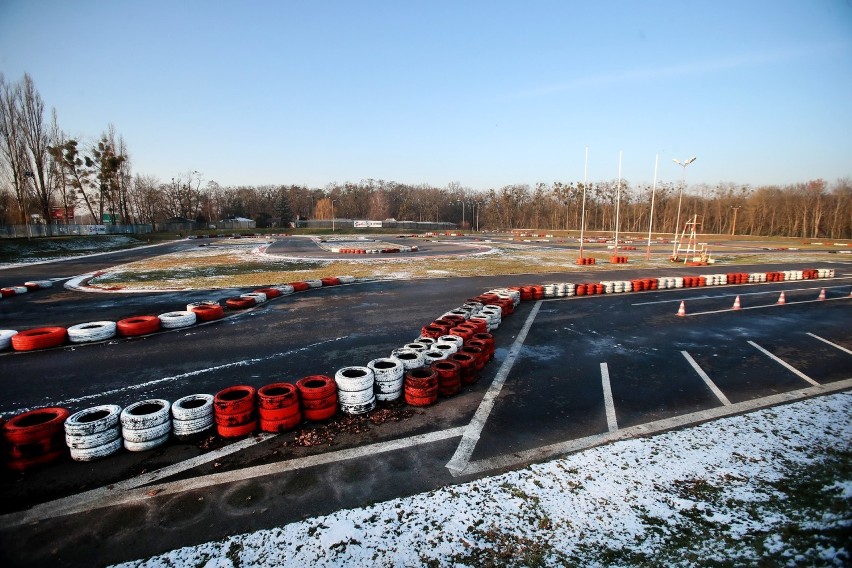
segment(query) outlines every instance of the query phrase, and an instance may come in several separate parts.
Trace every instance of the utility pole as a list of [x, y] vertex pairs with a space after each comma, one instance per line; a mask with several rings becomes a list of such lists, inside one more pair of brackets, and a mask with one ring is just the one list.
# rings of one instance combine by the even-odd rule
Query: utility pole
[[734, 212], [732, 225], [731, 236], [735, 236], [736, 223], [738, 210], [740, 209], [740, 206], [732, 206], [731, 208]]

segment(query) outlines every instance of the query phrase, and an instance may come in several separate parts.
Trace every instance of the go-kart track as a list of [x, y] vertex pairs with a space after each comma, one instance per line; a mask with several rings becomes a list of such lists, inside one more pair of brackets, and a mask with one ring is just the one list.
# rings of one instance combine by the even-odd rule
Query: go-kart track
[[[806, 264], [666, 268], [668, 276], [817, 269], [835, 269], [834, 278], [654, 290], [521, 301], [494, 332], [495, 356], [475, 383], [431, 406], [414, 408], [401, 402], [383, 403], [368, 417], [337, 416], [327, 423], [307, 424], [289, 432], [224, 440], [213, 434], [195, 442], [172, 441], [150, 452], [120, 452], [94, 462], [62, 461], [21, 475], [4, 470], [0, 483], [0, 557], [5, 565], [93, 566], [147, 557], [163, 551], [450, 485], [620, 439], [647, 435], [852, 387], [852, 273], [848, 265], [823, 255]], [[73, 412], [105, 403], [126, 406], [145, 399], [173, 400], [195, 393], [214, 393], [233, 385], [261, 386], [319, 374], [333, 376], [342, 367], [366, 364], [419, 337], [421, 328], [471, 298], [492, 289], [555, 282], [590, 282], [652, 278], [660, 271], [639, 271], [625, 267], [608, 271], [397, 281], [364, 281], [297, 292], [211, 322], [147, 335], [26, 352], [0, 351], [0, 413], [5, 419], [32, 409], [57, 405]], [[186, 242], [0, 270], [0, 286], [51, 278], [54, 287], [1, 300], [0, 327], [7, 329], [60, 326], [182, 309], [188, 303], [231, 296], [248, 290], [97, 294], [61, 286], [71, 278], [134, 260], [198, 245]], [[306, 239], [273, 244], [267, 253], [321, 255]], [[456, 246], [433, 254], [461, 254]]]

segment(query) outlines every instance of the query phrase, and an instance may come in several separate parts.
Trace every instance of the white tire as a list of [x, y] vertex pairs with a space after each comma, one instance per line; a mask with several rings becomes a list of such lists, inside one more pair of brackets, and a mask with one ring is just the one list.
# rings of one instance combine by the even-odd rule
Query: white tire
[[334, 378], [339, 391], [359, 392], [372, 387], [374, 383], [375, 379], [373, 371], [369, 367], [357, 366], [345, 367], [337, 371]]
[[168, 433], [161, 437], [153, 440], [142, 442], [131, 442], [126, 439], [123, 443], [126, 450], [133, 452], [138, 452], [151, 450], [164, 444], [168, 441], [169, 437]]
[[377, 395], [382, 394], [386, 394], [391, 393], [402, 390], [404, 386], [404, 377], [399, 377], [401, 378], [391, 381], [386, 381], [376, 382], [374, 389]]
[[79, 343], [100, 341], [112, 338], [116, 335], [116, 323], [111, 321], [97, 321], [73, 325], [67, 328], [68, 340], [73, 343]]
[[294, 293], [294, 287], [291, 285], [287, 284], [285, 285], [278, 286], [274, 287], [282, 294], [280, 295], [290, 295]]
[[162, 329], [173, 329], [185, 327], [195, 324], [197, 320], [197, 317], [195, 313], [190, 311], [176, 311], [164, 313], [158, 316], [160, 320]]
[[167, 400], [159, 399], [148, 399], [130, 405], [121, 412], [120, 419], [123, 428], [128, 429], [142, 429], [154, 427], [169, 421], [170, 417], [170, 404]]
[[213, 395], [207, 394], [193, 394], [181, 398], [177, 400], [172, 404], [171, 409], [172, 416], [175, 420], [184, 421], [191, 421], [213, 415]]
[[362, 404], [357, 404], [351, 405], [341, 404], [340, 408], [342, 412], [353, 415], [363, 414], [375, 409], [376, 403], [376, 397], [372, 397], [370, 400]]
[[120, 414], [122, 410], [120, 406], [116, 405], [101, 405], [82, 410], [69, 416], [65, 421], [64, 425], [65, 433], [70, 436], [88, 436], [114, 428], [119, 424]]
[[11, 344], [11, 338], [18, 333], [16, 330], [0, 330], [0, 350], [7, 349]]
[[427, 337], [421, 336], [412, 343], [419, 343], [424, 345], [428, 348], [429, 348], [437, 342], [437, 339], [431, 337]]
[[71, 458], [75, 461], [85, 462], [92, 461], [111, 455], [119, 451], [123, 447], [123, 438], [119, 437], [114, 440], [103, 445], [92, 448], [83, 449], [74, 448], [70, 449]]
[[429, 365], [435, 362], [446, 359], [451, 354], [447, 351], [431, 349], [423, 353], [424, 365]]
[[402, 389], [386, 393], [377, 393], [375, 398], [379, 401], [393, 401], [399, 399], [402, 395]]
[[343, 276], [339, 276], [338, 278], [342, 285], [343, 284], [349, 284], [354, 283], [355, 279], [353, 276], [345, 275]]
[[459, 349], [463, 346], [464, 341], [462, 337], [453, 335], [445, 335], [438, 338], [439, 342], [450, 343], [454, 343]]
[[193, 420], [174, 420], [172, 424], [172, 431], [175, 436], [187, 436], [206, 431], [214, 425], [215, 422], [213, 414], [209, 416]]
[[408, 370], [421, 367], [424, 365], [422, 352], [412, 349], [400, 348], [393, 351], [391, 355], [401, 361], [405, 370]]
[[241, 298], [252, 299], [254, 300], [256, 304], [260, 304], [266, 302], [268, 298], [265, 293], [259, 292], [252, 292], [248, 293], [242, 294], [240, 296]]
[[445, 358], [457, 352], [459, 348], [455, 342], [448, 342], [440, 341], [434, 345], [431, 350], [435, 350], [440, 351], [447, 354]]
[[121, 437], [121, 430], [117, 425], [111, 429], [88, 435], [70, 435], [66, 434], [65, 438], [66, 444], [70, 449], [92, 449], [112, 442], [116, 439]]
[[168, 435], [172, 429], [171, 419], [165, 422], [149, 428], [137, 429], [124, 428], [122, 434], [125, 441], [139, 443], [158, 439], [165, 435]]
[[391, 382], [402, 380], [404, 373], [404, 367], [401, 361], [393, 356], [389, 358], [380, 358], [370, 361], [367, 366], [373, 371], [376, 383]]
[[307, 280], [306, 282], [309, 287], [309, 288], [313, 289], [322, 287], [322, 281], [320, 280]]
[[413, 343], [408, 343], [403, 346], [404, 349], [411, 349], [423, 353], [429, 349], [429, 346], [423, 343], [417, 342], [411, 342]]
[[368, 404], [374, 397], [374, 390], [372, 386], [361, 391], [338, 391], [338, 401], [341, 406], [346, 405], [350, 406]]
[[28, 289], [24, 286], [15, 286], [11, 287], [14, 289], [16, 295], [19, 295], [24, 294], [28, 292]]

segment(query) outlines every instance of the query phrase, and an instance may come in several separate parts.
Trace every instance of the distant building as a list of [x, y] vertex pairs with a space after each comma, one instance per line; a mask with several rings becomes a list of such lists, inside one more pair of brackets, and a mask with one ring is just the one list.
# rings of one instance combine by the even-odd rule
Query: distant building
[[224, 219], [223, 219], [215, 223], [215, 227], [218, 229], [256, 229], [256, 221], [251, 219], [240, 217], [233, 217]]

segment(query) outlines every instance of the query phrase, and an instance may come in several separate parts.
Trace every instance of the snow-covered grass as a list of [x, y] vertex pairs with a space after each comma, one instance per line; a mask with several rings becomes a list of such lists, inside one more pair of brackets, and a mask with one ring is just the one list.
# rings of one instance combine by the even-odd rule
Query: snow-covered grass
[[801, 565], [848, 566], [852, 560], [852, 393], [841, 393], [753, 412], [651, 437], [617, 442], [512, 472], [399, 499], [176, 550], [123, 566], [478, 566], [797, 566]]
[[99, 236], [83, 236], [27, 239], [3, 239], [0, 249], [0, 268], [6, 268], [55, 260], [61, 258], [66, 259], [77, 258], [95, 253], [110, 252], [142, 245], [145, 240], [129, 235], [103, 235]]

